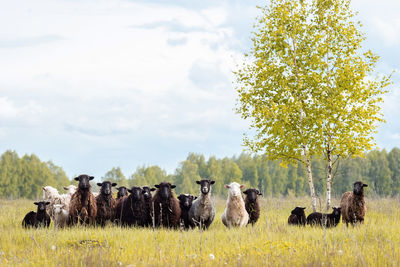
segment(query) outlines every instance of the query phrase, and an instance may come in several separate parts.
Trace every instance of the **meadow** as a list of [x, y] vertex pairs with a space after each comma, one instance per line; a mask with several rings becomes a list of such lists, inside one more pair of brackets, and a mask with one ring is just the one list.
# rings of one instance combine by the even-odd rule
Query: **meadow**
[[[306, 215], [310, 214], [309, 198], [263, 198], [262, 203], [262, 211], [261, 218], [254, 227], [250, 226], [240, 229], [226, 229], [222, 224], [220, 218], [226, 200], [216, 200], [218, 215], [208, 231], [193, 230], [187, 231], [160, 229], [124, 228], [109, 225], [105, 228], [83, 227], [56, 229], [51, 225], [49, 229], [22, 229], [21, 224], [22, 219], [27, 212], [36, 208], [30, 200], [0, 200], [0, 266], [179, 266], [289, 266], [400, 266], [400, 199], [367, 199], [367, 213], [365, 224], [357, 227], [347, 227], [341, 223], [335, 229], [327, 229], [290, 226], [286, 223], [291, 209], [298, 205], [307, 206]], [[337, 198], [333, 203], [338, 204]]]

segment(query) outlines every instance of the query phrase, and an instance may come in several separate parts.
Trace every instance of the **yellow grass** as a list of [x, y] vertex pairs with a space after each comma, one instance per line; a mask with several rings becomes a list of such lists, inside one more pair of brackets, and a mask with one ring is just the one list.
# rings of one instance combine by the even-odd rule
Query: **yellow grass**
[[307, 206], [308, 213], [311, 209], [308, 205], [308, 199], [265, 199], [262, 203], [262, 214], [260, 220], [254, 227], [250, 226], [242, 229], [226, 229], [222, 224], [220, 218], [224, 208], [224, 200], [217, 201], [217, 216], [209, 230], [202, 232], [198, 230], [186, 231], [158, 229], [157, 230], [134, 228], [129, 229], [112, 226], [103, 229], [90, 227], [70, 228], [58, 230], [51, 225], [49, 229], [26, 230], [21, 227], [21, 221], [25, 214], [36, 207], [29, 200], [0, 201], [0, 266], [8, 266], [166, 266], [261, 266], [265, 265], [280, 266], [384, 266], [389, 265], [400, 266], [400, 207], [398, 199], [367, 200], [368, 209], [365, 224], [358, 227], [347, 227], [340, 223], [337, 228], [327, 230], [309, 227], [301, 228], [287, 225], [287, 219], [293, 207], [299, 205]]

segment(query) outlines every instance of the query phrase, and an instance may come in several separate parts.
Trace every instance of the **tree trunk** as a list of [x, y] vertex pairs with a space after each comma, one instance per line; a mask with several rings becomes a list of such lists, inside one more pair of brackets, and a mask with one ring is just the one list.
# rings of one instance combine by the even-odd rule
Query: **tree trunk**
[[314, 186], [313, 181], [311, 166], [311, 159], [310, 159], [308, 154], [306, 148], [304, 148], [304, 154], [305, 160], [308, 176], [308, 181], [310, 189], [310, 196], [311, 194], [313, 212], [316, 212], [316, 202], [317, 204], [316, 198]]
[[331, 204], [331, 194], [332, 176], [332, 164], [331, 151], [328, 146], [327, 154], [328, 168], [327, 179], [326, 204], [326, 211], [329, 211]]

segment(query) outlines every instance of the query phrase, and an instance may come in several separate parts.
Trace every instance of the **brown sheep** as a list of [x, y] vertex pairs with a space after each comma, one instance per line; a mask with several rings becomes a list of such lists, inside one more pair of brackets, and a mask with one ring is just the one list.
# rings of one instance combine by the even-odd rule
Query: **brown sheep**
[[154, 213], [155, 221], [155, 226], [160, 227], [166, 227], [175, 228], [179, 226], [179, 222], [181, 215], [181, 209], [178, 201], [171, 190], [177, 186], [171, 184], [167, 182], [164, 182], [154, 186], [158, 189], [157, 190], [153, 198]]
[[245, 208], [249, 215], [249, 219], [248, 223], [251, 223], [253, 226], [255, 222], [256, 223], [259, 218], [260, 214], [260, 206], [258, 198], [258, 195], [263, 195], [256, 189], [248, 189], [243, 192], [246, 195], [245, 200]]
[[349, 191], [344, 193], [342, 196], [340, 205], [341, 209], [342, 217], [342, 221], [348, 226], [349, 222], [351, 224], [363, 223], [366, 212], [366, 206], [364, 198], [364, 187], [369, 186], [360, 181], [358, 181], [353, 184], [353, 192]]
[[112, 192], [112, 187], [116, 186], [117, 184], [116, 183], [112, 183], [108, 181], [104, 181], [103, 183], [97, 183], [97, 185], [101, 187], [100, 189], [100, 193], [96, 198], [97, 211], [96, 220], [96, 224], [104, 227], [108, 221], [113, 221], [115, 216], [116, 201], [113, 197]]
[[91, 190], [91, 186], [89, 181], [94, 179], [94, 176], [84, 175], [80, 175], [73, 180], [79, 181], [78, 189], [76, 191], [71, 197], [70, 205], [69, 210], [69, 225], [74, 224], [82, 223], [83, 224], [89, 224], [93, 225], [95, 223], [95, 219], [97, 214], [97, 207], [95, 198]]

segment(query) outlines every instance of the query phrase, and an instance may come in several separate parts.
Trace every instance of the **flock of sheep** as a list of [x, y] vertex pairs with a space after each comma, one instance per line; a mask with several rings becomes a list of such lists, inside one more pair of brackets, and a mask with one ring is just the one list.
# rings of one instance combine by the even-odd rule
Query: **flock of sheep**
[[305, 210], [305, 207], [297, 207], [292, 210], [291, 214], [288, 219], [288, 223], [292, 225], [297, 225], [302, 226], [309, 225], [314, 226], [316, 225], [330, 227], [335, 227], [340, 222], [340, 218], [342, 214], [343, 220], [347, 227], [349, 223], [352, 225], [359, 223], [363, 223], [366, 212], [366, 208], [364, 196], [364, 188], [369, 186], [360, 181], [358, 181], [353, 184], [353, 191], [348, 191], [343, 194], [341, 200], [340, 207], [333, 207], [333, 212], [330, 214], [325, 214], [317, 212], [313, 212], [306, 218], [304, 210]]
[[[139, 187], [135, 186], [129, 189], [123, 186], [118, 188], [117, 198], [113, 197], [112, 188], [118, 184], [107, 181], [96, 184], [101, 188], [98, 194], [92, 192], [90, 181], [95, 177], [83, 174], [73, 179], [79, 182], [78, 187], [71, 185], [64, 188], [68, 193], [60, 195], [56, 189], [50, 186], [43, 187], [43, 201], [33, 203], [37, 206], [37, 212], [32, 211], [26, 214], [22, 222], [23, 227], [48, 227], [52, 219], [56, 227], [62, 227], [81, 224], [90, 225], [104, 226], [108, 223], [114, 223], [118, 225], [128, 226], [182, 228], [186, 229], [198, 227], [204, 230], [210, 226], [215, 216], [215, 206], [211, 198], [211, 186], [215, 181], [204, 179], [196, 182], [200, 187], [200, 193], [198, 197], [184, 193], [175, 198], [173, 191], [176, 185], [166, 182], [158, 184], [153, 188], [146, 186]], [[223, 223], [227, 227], [243, 227], [249, 223], [253, 224], [258, 220], [260, 213], [260, 208], [258, 197], [261, 193], [256, 189], [248, 189], [243, 192], [246, 196], [243, 200], [242, 193], [243, 185], [234, 182], [225, 186], [228, 190], [228, 197], [225, 210], [221, 218]]]
[[[113, 197], [112, 188], [118, 184], [107, 181], [97, 184], [100, 188], [100, 194], [92, 193], [90, 181], [95, 177], [83, 174], [73, 179], [79, 182], [78, 187], [71, 185], [64, 188], [68, 193], [60, 195], [56, 189], [50, 186], [43, 187], [44, 201], [34, 202], [37, 206], [37, 212], [32, 211], [26, 214], [22, 222], [22, 227], [48, 227], [53, 219], [55, 227], [62, 227], [82, 224], [104, 226], [108, 223], [127, 226], [181, 228], [186, 229], [198, 227], [203, 230], [207, 229], [213, 221], [215, 216], [215, 206], [211, 198], [211, 186], [215, 181], [204, 179], [196, 182], [200, 187], [200, 193], [198, 197], [187, 194], [181, 194], [176, 198], [172, 190], [176, 186], [166, 182], [159, 183], [153, 188], [146, 186], [141, 187], [133, 186], [130, 190], [123, 186], [118, 188], [117, 198]], [[339, 209], [334, 206], [332, 214], [312, 213], [306, 219], [303, 207], [296, 207], [289, 216], [288, 223], [292, 225], [319, 225], [329, 227], [335, 226], [339, 223], [341, 214], [346, 225], [363, 222], [366, 210], [365, 205], [363, 188], [367, 186], [361, 182], [355, 182], [353, 192], [344, 192]], [[256, 223], [260, 215], [260, 207], [258, 197], [261, 193], [256, 189], [248, 189], [243, 192], [246, 196], [244, 200], [242, 194], [243, 185], [234, 182], [224, 187], [228, 189], [228, 196], [224, 212], [221, 217], [223, 223], [227, 228], [240, 227]]]

